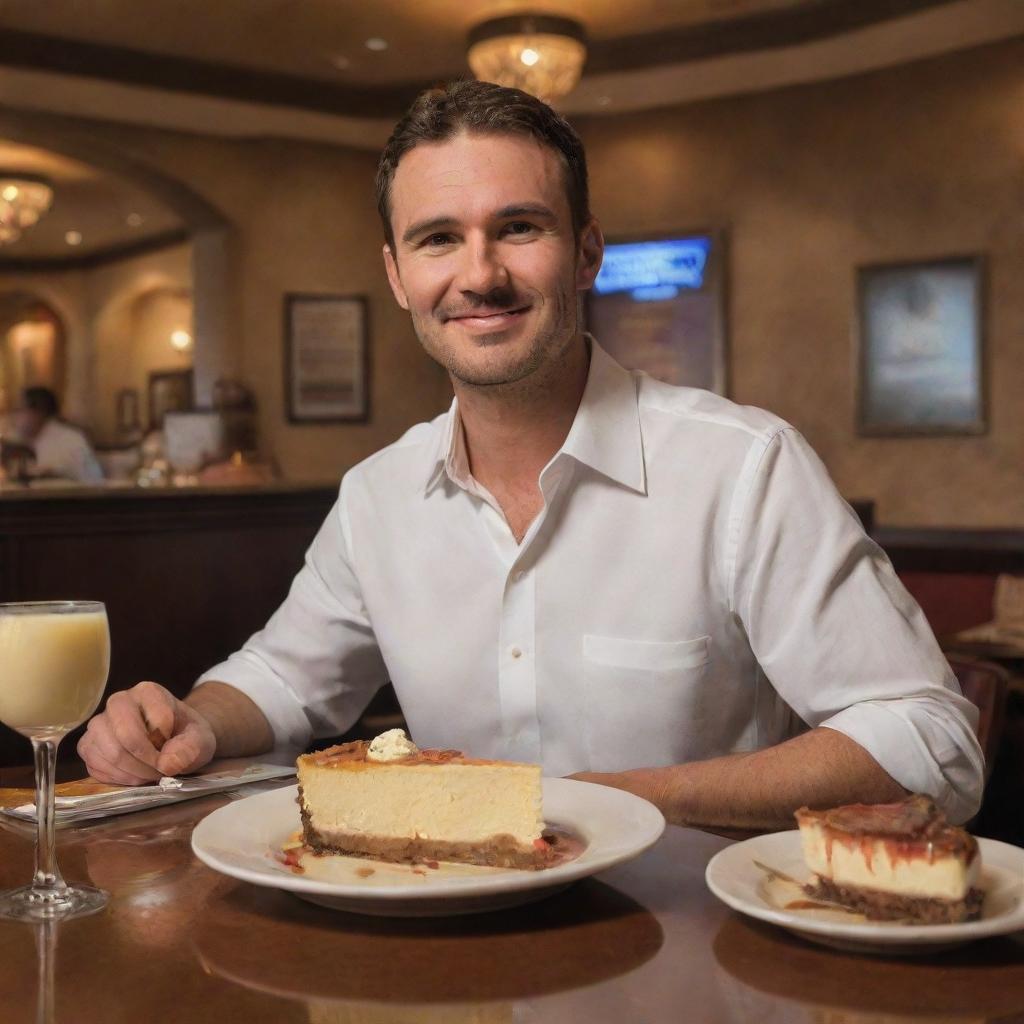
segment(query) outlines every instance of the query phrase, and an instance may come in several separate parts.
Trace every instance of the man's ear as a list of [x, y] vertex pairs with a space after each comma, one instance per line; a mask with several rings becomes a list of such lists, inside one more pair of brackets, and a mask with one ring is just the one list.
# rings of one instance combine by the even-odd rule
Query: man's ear
[[409, 306], [406, 294], [401, 282], [396, 262], [389, 244], [384, 244], [383, 249], [383, 255], [389, 283], [396, 300], [403, 309], [408, 310]]
[[576, 275], [576, 290], [589, 290], [592, 286], [602, 264], [604, 248], [604, 239], [599, 225], [595, 218], [591, 218], [581, 231], [578, 246], [578, 251]]

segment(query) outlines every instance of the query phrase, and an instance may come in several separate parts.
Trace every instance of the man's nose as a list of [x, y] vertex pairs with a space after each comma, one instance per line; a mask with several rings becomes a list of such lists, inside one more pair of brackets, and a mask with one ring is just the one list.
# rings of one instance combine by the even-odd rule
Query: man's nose
[[509, 283], [509, 274], [501, 258], [497, 246], [489, 239], [467, 240], [462, 251], [462, 258], [457, 285], [461, 291], [484, 295]]

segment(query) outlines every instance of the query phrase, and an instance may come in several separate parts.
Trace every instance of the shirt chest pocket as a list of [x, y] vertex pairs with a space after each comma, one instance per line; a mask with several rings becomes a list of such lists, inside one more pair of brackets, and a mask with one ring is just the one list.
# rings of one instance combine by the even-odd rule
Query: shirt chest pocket
[[701, 736], [711, 717], [710, 696], [704, 683], [710, 659], [710, 636], [667, 642], [645, 641], [588, 634], [582, 638], [586, 696], [583, 720], [591, 771], [612, 771], [671, 764], [701, 756], [701, 746], [714, 738]]

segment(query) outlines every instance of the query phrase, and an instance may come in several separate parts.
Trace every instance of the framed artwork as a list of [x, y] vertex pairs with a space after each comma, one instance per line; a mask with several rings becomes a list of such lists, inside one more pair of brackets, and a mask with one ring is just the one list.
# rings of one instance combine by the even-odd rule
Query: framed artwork
[[369, 367], [367, 303], [365, 297], [289, 294], [284, 299], [286, 405], [288, 420], [293, 423], [356, 422], [369, 420]]
[[189, 369], [150, 372], [148, 379], [149, 430], [162, 429], [165, 414], [170, 411], [186, 411], [193, 407], [193, 370]]
[[124, 434], [140, 429], [141, 425], [139, 410], [139, 391], [134, 388], [120, 388], [116, 395], [116, 413], [117, 433]]
[[865, 435], [890, 436], [933, 435], [975, 435], [987, 429], [983, 308], [984, 265], [979, 255], [929, 261], [869, 266], [858, 269], [858, 432]]
[[602, 268], [586, 301], [587, 328], [618, 362], [630, 369], [639, 369], [666, 383], [704, 388], [725, 395], [727, 391], [725, 264], [725, 240], [721, 232], [700, 231], [615, 239], [607, 243]]

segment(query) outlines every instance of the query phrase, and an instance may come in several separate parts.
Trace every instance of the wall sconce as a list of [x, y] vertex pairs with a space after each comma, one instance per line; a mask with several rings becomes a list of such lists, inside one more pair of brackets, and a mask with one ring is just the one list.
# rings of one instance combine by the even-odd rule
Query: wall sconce
[[172, 332], [170, 336], [170, 344], [176, 351], [183, 352], [189, 350], [192, 346], [193, 340], [191, 334], [187, 331], [183, 329], [177, 329]]

